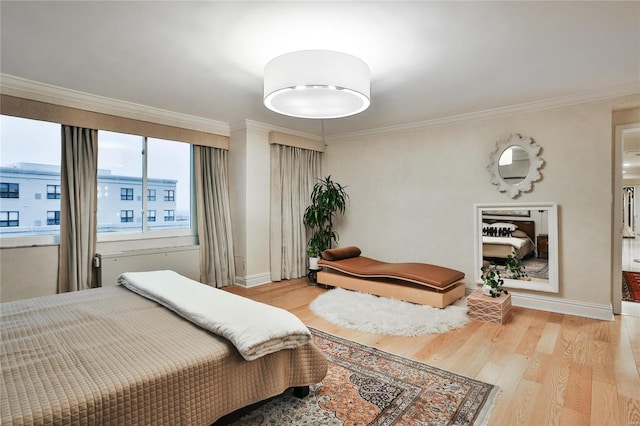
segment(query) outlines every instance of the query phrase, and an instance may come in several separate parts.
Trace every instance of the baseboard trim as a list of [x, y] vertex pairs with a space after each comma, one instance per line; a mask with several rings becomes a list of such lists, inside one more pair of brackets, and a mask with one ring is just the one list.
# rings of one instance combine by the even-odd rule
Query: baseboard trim
[[514, 294], [511, 291], [512, 297], [512, 305], [522, 307], [564, 314], [577, 316], [609, 321], [614, 320], [612, 304], [605, 305], [566, 299], [558, 299], [536, 295]]
[[[524, 294], [519, 294], [509, 291], [512, 296], [512, 306], [522, 307], [539, 310], [583, 317], [601, 320], [612, 321], [614, 320], [612, 304], [605, 305], [567, 299], [560, 299], [538, 295]], [[467, 296], [478, 288], [467, 288], [466, 291]]]
[[267, 273], [255, 274], [251, 275], [242, 277], [243, 276], [235, 276], [235, 284], [243, 287], [248, 288], [254, 287], [270, 283], [271, 281], [271, 276], [270, 272], [265, 272]]

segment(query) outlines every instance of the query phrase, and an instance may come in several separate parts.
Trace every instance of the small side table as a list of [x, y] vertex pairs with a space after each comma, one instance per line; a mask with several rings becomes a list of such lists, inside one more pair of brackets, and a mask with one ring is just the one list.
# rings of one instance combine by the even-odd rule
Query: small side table
[[323, 270], [321, 269], [308, 269], [307, 277], [308, 279], [309, 284], [316, 285], [317, 283], [317, 273]]
[[539, 234], [537, 237], [536, 246], [537, 244], [537, 253], [539, 258], [548, 258], [548, 235], [546, 234]]
[[500, 324], [505, 324], [508, 320], [511, 313], [512, 304], [511, 303], [511, 295], [502, 294], [499, 298], [494, 298], [483, 294], [480, 288], [467, 297], [468, 316], [473, 319], [486, 322], [492, 322]]

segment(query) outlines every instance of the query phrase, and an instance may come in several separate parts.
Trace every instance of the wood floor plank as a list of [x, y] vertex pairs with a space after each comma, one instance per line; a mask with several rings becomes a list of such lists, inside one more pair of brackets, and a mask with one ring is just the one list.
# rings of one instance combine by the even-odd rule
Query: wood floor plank
[[528, 361], [526, 357], [522, 355], [514, 353], [510, 358], [500, 376], [495, 384], [500, 388], [500, 404], [495, 407], [495, 418], [508, 419], [515, 403], [514, 399], [517, 389], [520, 384], [522, 375], [526, 368]]
[[623, 421], [620, 424], [632, 426], [640, 425], [640, 400], [638, 399], [630, 398], [622, 396], [621, 398], [619, 395], [619, 405]]
[[473, 321], [464, 327], [447, 333], [412, 337], [386, 336], [352, 330], [330, 323], [317, 315], [308, 307], [314, 298], [328, 290], [319, 286], [309, 285], [306, 277], [250, 288], [234, 286], [225, 289], [234, 293], [289, 310], [295, 314], [307, 325], [337, 336], [371, 346], [499, 386], [500, 394], [488, 425], [605, 425], [640, 426], [640, 318], [617, 315], [613, 321], [601, 321], [573, 316], [514, 307], [512, 317], [506, 325]]
[[594, 425], [611, 426], [616, 426], [622, 424], [622, 418], [620, 414], [620, 410], [616, 386], [609, 383], [593, 381], [593, 387], [592, 394], [590, 423]]
[[576, 363], [572, 363], [570, 364], [568, 381], [564, 399], [564, 406], [576, 411], [586, 414], [590, 414], [591, 410], [592, 391], [591, 372], [591, 367]]
[[623, 325], [627, 317], [620, 317], [617, 322], [621, 325], [618, 329], [619, 335], [618, 343], [613, 348], [613, 361], [615, 368], [617, 384], [618, 384], [619, 394], [632, 399], [639, 398], [640, 380], [639, 368], [635, 358], [631, 344], [632, 339], [627, 331], [627, 327]]
[[545, 327], [547, 317], [547, 313], [543, 311], [536, 311], [527, 330], [523, 335], [516, 349], [516, 352], [525, 355], [532, 355], [535, 351], [538, 345]]
[[560, 355], [556, 351], [556, 356], [550, 357], [547, 373], [542, 382], [543, 387], [540, 393], [540, 397], [534, 402], [533, 416], [529, 424], [545, 425], [560, 424], [564, 402], [564, 397], [567, 386], [571, 361], [565, 357]]
[[540, 338], [536, 347], [536, 352], [541, 352], [549, 354], [553, 353], [555, 349], [560, 331], [561, 327], [559, 323], [552, 323], [547, 321], [543, 328]]
[[530, 401], [536, 400], [542, 390], [542, 385], [525, 380], [521, 380], [516, 389], [507, 410], [508, 416], [505, 420], [505, 424], [516, 425], [520, 425], [527, 424], [528, 420], [533, 416], [534, 405], [530, 403]]

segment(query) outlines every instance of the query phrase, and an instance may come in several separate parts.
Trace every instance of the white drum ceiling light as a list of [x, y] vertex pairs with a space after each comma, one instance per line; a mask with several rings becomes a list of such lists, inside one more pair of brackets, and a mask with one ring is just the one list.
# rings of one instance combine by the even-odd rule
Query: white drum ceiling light
[[344, 117], [360, 113], [370, 106], [370, 71], [367, 64], [354, 56], [339, 52], [319, 50], [308, 50], [289, 53], [276, 57], [264, 67], [264, 103], [267, 108], [278, 113], [298, 118], [327, 119]]

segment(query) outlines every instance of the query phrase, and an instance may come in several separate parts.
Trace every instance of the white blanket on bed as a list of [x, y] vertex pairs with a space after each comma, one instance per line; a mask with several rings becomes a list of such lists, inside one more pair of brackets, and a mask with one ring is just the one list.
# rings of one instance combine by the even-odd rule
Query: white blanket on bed
[[250, 361], [270, 353], [285, 349], [292, 349], [311, 342], [311, 335], [308, 329], [296, 316], [285, 310], [258, 302], [196, 282], [173, 271], [133, 272], [121, 274], [117, 281], [127, 288], [172, 310], [184, 318], [211, 332], [224, 337], [233, 343], [243, 357]]

